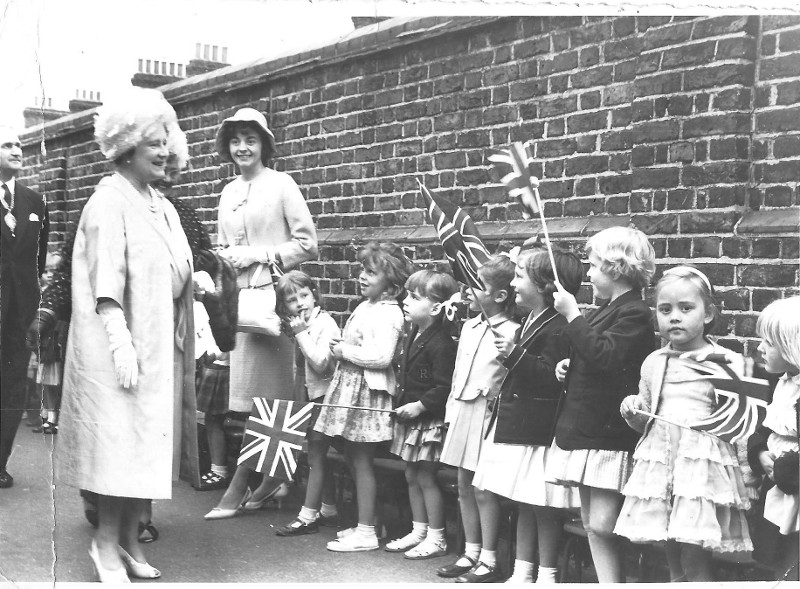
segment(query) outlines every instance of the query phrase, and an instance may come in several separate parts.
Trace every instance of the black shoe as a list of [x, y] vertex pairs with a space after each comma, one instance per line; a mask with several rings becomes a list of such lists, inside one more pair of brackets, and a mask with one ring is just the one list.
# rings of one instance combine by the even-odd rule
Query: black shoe
[[338, 528], [340, 524], [340, 519], [338, 513], [337, 515], [331, 516], [326, 517], [321, 515], [317, 518], [316, 522], [318, 526], [330, 527], [334, 527]]
[[[472, 570], [456, 578], [455, 583], [493, 583], [502, 581], [503, 577], [498, 566], [489, 566], [479, 561]], [[480, 574], [476, 572], [479, 568], [483, 568], [487, 569], [487, 572]]]
[[292, 522], [276, 530], [276, 535], [284, 537], [304, 535], [318, 533], [319, 529], [317, 522], [307, 523], [304, 522], [298, 518], [295, 518]]
[[0, 468], [0, 488], [9, 488], [13, 486], [14, 479], [4, 468]]
[[138, 543], [152, 543], [159, 539], [159, 532], [152, 523], [152, 521], [145, 523], [139, 522], [138, 527]]
[[[468, 572], [474, 568], [478, 561], [464, 554], [459, 557], [454, 563], [443, 566], [436, 570], [437, 575], [444, 578], [453, 578], [458, 577]], [[471, 564], [463, 566], [457, 564], [458, 560], [467, 559]]]
[[227, 488], [230, 483], [230, 477], [226, 477], [213, 472], [212, 470], [207, 473], [202, 475], [198, 486], [194, 487], [200, 491], [207, 491]]

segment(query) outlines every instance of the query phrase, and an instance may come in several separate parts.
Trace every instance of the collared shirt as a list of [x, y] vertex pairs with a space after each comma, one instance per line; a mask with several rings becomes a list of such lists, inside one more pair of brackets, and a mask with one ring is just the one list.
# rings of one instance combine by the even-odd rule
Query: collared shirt
[[[12, 196], [16, 195], [15, 194], [15, 177], [12, 177], [11, 179], [5, 182], [0, 182], [0, 184], [5, 184], [8, 188]], [[3, 198], [5, 198], [5, 190], [3, 190], [0, 186], [0, 190], [2, 190], [3, 194]], [[10, 202], [6, 204], [11, 204]]]
[[467, 321], [461, 331], [454, 375], [451, 390], [451, 398], [461, 400], [471, 400], [481, 396], [496, 396], [507, 370], [498, 359], [498, 352], [494, 342], [494, 336], [489, 326], [509, 338], [513, 337], [519, 325], [501, 313], [489, 318], [489, 324], [479, 316]]

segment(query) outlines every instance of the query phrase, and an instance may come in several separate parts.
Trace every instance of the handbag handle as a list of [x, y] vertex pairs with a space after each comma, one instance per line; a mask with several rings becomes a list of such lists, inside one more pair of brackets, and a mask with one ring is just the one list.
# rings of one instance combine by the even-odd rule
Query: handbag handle
[[256, 285], [259, 277], [263, 269], [264, 265], [263, 263], [259, 263], [258, 266], [251, 277], [250, 282], [248, 288], [258, 288]]

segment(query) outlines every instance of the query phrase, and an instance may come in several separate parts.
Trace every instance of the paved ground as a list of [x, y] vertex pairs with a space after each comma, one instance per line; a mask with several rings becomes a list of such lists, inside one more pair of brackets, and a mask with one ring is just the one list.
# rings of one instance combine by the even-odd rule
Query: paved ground
[[[353, 554], [336, 554], [325, 550], [325, 543], [334, 537], [335, 529], [324, 527], [319, 534], [294, 538], [277, 538], [273, 527], [287, 523], [297, 513], [300, 497], [292, 497], [280, 510], [276, 507], [222, 521], [206, 522], [202, 516], [217, 503], [222, 491], [198, 492], [183, 482], [174, 484], [173, 499], [154, 503], [154, 519], [162, 538], [146, 548], [150, 562], [161, 570], [165, 582], [437, 582], [434, 569], [450, 561], [450, 556], [426, 561], [407, 561], [400, 555], [377, 551]], [[15, 487], [0, 491], [0, 582], [83, 582], [96, 580], [87, 552], [93, 531], [83, 517], [81, 501], [75, 489], [53, 483], [51, 459], [52, 446], [58, 437], [32, 433], [23, 423], [16, 439], [17, 445], [9, 463], [9, 471], [15, 478]]]

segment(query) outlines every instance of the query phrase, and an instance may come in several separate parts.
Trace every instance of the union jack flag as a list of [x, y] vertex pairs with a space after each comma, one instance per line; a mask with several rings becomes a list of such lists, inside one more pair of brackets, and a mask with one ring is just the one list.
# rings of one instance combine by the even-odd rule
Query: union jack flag
[[301, 403], [283, 400], [269, 400], [265, 398], [254, 398], [251, 413], [247, 421], [241, 449], [237, 464], [243, 464], [258, 472], [264, 472], [272, 477], [291, 480], [297, 466], [296, 455], [303, 449], [307, 425], [314, 403]]
[[529, 219], [540, 214], [541, 206], [538, 191], [539, 181], [535, 174], [534, 161], [527, 149], [521, 142], [514, 142], [508, 150], [502, 150], [492, 155], [488, 158], [499, 171], [505, 175], [500, 179], [507, 187], [510, 196], [515, 197], [522, 207], [523, 217]]
[[765, 417], [770, 391], [768, 381], [740, 376], [724, 363], [728, 361], [720, 354], [711, 354], [705, 362], [688, 361], [691, 368], [713, 384], [717, 397], [717, 406], [711, 415], [689, 425], [693, 430], [707, 433], [729, 443], [745, 440], [757, 429]]
[[437, 232], [456, 279], [476, 289], [484, 290], [485, 288], [478, 274], [478, 270], [491, 256], [482, 241], [473, 221], [466, 212], [443, 197], [432, 195], [424, 185], [418, 180], [420, 191], [427, 203], [429, 217]]

